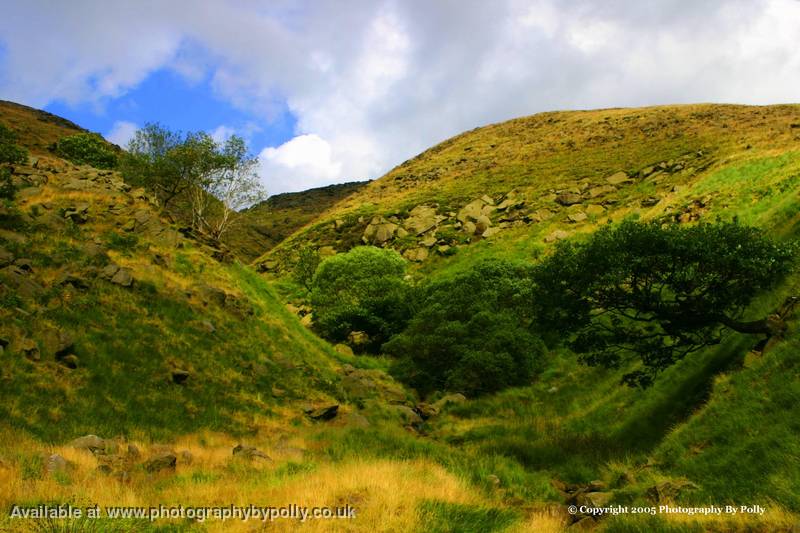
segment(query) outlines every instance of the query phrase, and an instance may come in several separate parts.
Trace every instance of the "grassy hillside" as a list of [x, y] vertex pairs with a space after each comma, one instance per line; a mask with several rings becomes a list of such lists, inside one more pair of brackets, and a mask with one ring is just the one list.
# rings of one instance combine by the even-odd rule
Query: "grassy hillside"
[[287, 193], [272, 195], [267, 200], [244, 211], [244, 217], [237, 230], [227, 235], [224, 243], [245, 262], [249, 262], [271, 249], [297, 230], [302, 227], [335, 204], [366, 186], [368, 182], [351, 182], [312, 189], [298, 193]]
[[[800, 105], [756, 107], [725, 105], [685, 105], [647, 108], [545, 113], [480, 128], [449, 139], [404, 163], [335, 206], [256, 261], [275, 265], [277, 270], [292, 268], [298, 241], [343, 251], [363, 242], [393, 247], [433, 272], [484, 246], [503, 253], [507, 250], [533, 251], [544, 243], [578, 232], [590, 231], [598, 223], [636, 213], [644, 217], [691, 221], [710, 216], [728, 200], [693, 186], [712, 174], [798, 149], [800, 136]], [[485, 226], [476, 225], [478, 215], [486, 215]], [[385, 229], [377, 239], [375, 228]]]
[[[144, 190], [132, 190], [116, 172], [72, 165], [47, 153], [46, 145], [76, 130], [24, 107], [3, 105], [0, 121], [14, 128], [33, 155], [28, 164], [13, 167], [16, 198], [0, 203], [0, 507], [0, 530], [104, 531], [289, 530], [332, 531], [560, 531], [584, 528], [606, 531], [790, 531], [800, 523], [797, 408], [800, 392], [796, 361], [797, 319], [790, 321], [789, 335], [762, 350], [755, 337], [736, 335], [671, 367], [646, 391], [619, 386], [625, 369], [587, 368], [565, 349], [552, 351], [532, 385], [476, 398], [433, 395], [439, 413], [424, 421], [417, 415], [415, 394], [388, 377], [386, 357], [353, 355], [345, 346], [331, 346], [311, 333], [284, 304], [283, 294], [303, 295], [287, 278], [273, 279], [244, 264], [220, 261], [215, 251], [183, 235], [160, 214]], [[310, 244], [342, 251], [364, 241], [397, 248], [418, 265], [413, 279], [447, 278], [490, 256], [535, 262], [559, 238], [581, 239], [602, 224], [629, 216], [685, 223], [735, 218], [785, 240], [800, 236], [800, 107], [682, 106], [631, 110], [549, 113], [473, 130], [433, 148], [374, 182], [273, 198], [266, 224], [281, 231], [306, 224], [256, 262], [281, 273], [291, 267], [296, 248]], [[257, 523], [138, 518], [42, 522], [8, 517], [13, 504], [115, 505], [355, 505], [356, 520]], [[627, 514], [577, 522], [566, 506], [586, 501], [593, 505], [762, 505], [766, 513], [713, 516]], [[761, 317], [799, 289], [796, 274], [774, 293], [761, 295], [748, 314]], [[103, 438], [87, 452], [72, 440], [90, 433]], [[313, 419], [313, 409], [339, 405], [331, 420]], [[237, 444], [255, 446], [256, 451], [234, 455]], [[258, 244], [244, 233], [238, 236], [252, 252]], [[157, 467], [166, 454], [175, 458], [173, 466]]]

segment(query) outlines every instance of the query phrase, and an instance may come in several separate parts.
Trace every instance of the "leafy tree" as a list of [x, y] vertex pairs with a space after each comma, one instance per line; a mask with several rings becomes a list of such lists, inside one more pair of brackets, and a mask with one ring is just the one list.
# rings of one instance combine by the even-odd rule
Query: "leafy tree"
[[509, 387], [529, 384], [534, 376], [544, 353], [544, 344], [530, 332], [531, 314], [530, 302], [532, 286], [529, 267], [498, 260], [479, 263], [475, 268], [447, 279], [433, 282], [423, 289], [419, 308], [405, 330], [384, 345], [384, 351], [399, 358], [392, 368], [393, 374], [425, 395], [437, 390], [459, 391], [471, 395], [490, 393]]
[[266, 195], [257, 173], [258, 160], [249, 154], [244, 139], [234, 135], [227, 139], [222, 146], [213, 145], [212, 167], [200, 177], [198, 185], [191, 189], [191, 199], [193, 222], [196, 228], [209, 234], [213, 239], [218, 240], [239, 220], [238, 214], [242, 209], [263, 201]]
[[11, 176], [11, 170], [5, 165], [23, 163], [28, 159], [28, 155], [27, 150], [15, 144], [17, 140], [15, 133], [4, 125], [0, 124], [0, 198], [12, 199], [15, 193], [15, 188]]
[[406, 261], [394, 250], [365, 246], [353, 248], [349, 252], [329, 257], [320, 264], [313, 278], [311, 299], [315, 320], [315, 325], [322, 335], [333, 341], [345, 341], [351, 331], [362, 331], [369, 335], [370, 341], [364, 348], [375, 351], [392, 335], [403, 329], [410, 315], [410, 289], [404, 278]]
[[102, 169], [111, 169], [116, 167], [118, 162], [118, 157], [116, 152], [107, 141], [104, 140], [100, 135], [93, 133], [82, 133], [65, 137], [58, 140], [53, 147], [53, 151], [58, 155], [76, 164], [87, 164]]
[[127, 151], [121, 162], [121, 170], [128, 181], [134, 184], [143, 186], [155, 192], [165, 210], [178, 196], [197, 187], [203, 188], [211, 172], [223, 164], [215, 142], [208, 134], [201, 132], [185, 134], [171, 131], [156, 123], [149, 123], [137, 131], [127, 147]]
[[657, 224], [626, 221], [616, 227], [606, 226], [582, 243], [563, 242], [536, 269], [534, 277], [537, 287], [534, 302], [539, 328], [553, 336], [565, 336], [570, 347], [588, 364], [616, 367], [638, 357], [643, 367], [626, 375], [623, 380], [630, 385], [648, 386], [660, 371], [692, 353], [719, 342], [724, 331], [772, 335], [785, 326], [774, 316], [751, 321], [743, 321], [745, 310], [756, 295], [776, 286], [791, 270], [795, 249], [794, 245], [774, 242], [759, 230], [732, 223], [661, 227]]
[[296, 282], [310, 290], [312, 286], [313, 277], [315, 272], [321, 261], [319, 253], [316, 249], [310, 246], [306, 246], [300, 249], [298, 260], [293, 271], [293, 276]]

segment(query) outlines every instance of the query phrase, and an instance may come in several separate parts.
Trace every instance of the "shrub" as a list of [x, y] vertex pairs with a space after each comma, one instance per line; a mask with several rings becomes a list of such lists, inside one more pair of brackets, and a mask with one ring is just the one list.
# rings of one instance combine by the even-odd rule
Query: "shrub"
[[350, 331], [364, 331], [369, 337], [369, 342], [358, 349], [375, 350], [393, 335], [404, 328], [410, 314], [410, 289], [404, 280], [406, 262], [397, 252], [373, 247], [356, 247], [348, 252], [329, 257], [319, 265], [313, 278], [311, 299], [315, 320], [315, 326], [321, 334], [331, 340], [340, 342], [346, 340]]
[[[15, 144], [17, 139], [13, 131], [1, 124], [0, 125], [0, 165], [21, 163], [26, 161], [28, 157], [27, 151], [23, 148]], [[12, 180], [10, 168], [0, 166], [0, 198], [9, 199], [13, 199], [16, 190]]]
[[306, 246], [300, 250], [298, 259], [293, 272], [293, 277], [296, 282], [306, 288], [311, 289], [314, 274], [320, 263], [321, 259], [318, 251], [310, 246]]
[[102, 169], [111, 169], [117, 167], [117, 154], [111, 146], [100, 136], [94, 133], [82, 133], [62, 138], [54, 145], [53, 151], [59, 156], [76, 164], [87, 164]]
[[529, 384], [535, 373], [544, 351], [544, 344], [529, 332], [532, 285], [529, 274], [529, 267], [492, 259], [479, 264], [473, 269], [450, 278], [433, 282], [423, 289], [419, 309], [410, 321], [407, 329], [383, 345], [386, 352], [399, 358], [392, 368], [393, 374], [425, 395], [437, 390], [459, 391], [469, 395], [479, 395], [494, 392], [508, 387]]

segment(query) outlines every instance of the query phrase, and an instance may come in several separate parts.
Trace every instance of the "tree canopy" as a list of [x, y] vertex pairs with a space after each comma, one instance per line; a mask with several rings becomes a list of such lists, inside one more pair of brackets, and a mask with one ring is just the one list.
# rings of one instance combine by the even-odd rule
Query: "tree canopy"
[[499, 260], [487, 260], [464, 272], [431, 283], [423, 288], [418, 309], [405, 330], [383, 346], [385, 352], [398, 358], [392, 369], [393, 374], [425, 395], [438, 390], [459, 391], [473, 396], [490, 393], [509, 387], [529, 384], [542, 360], [544, 345], [529, 329], [531, 318], [530, 300], [532, 288], [528, 266]]
[[760, 230], [734, 223], [702, 224], [690, 227], [626, 221], [615, 227], [603, 227], [584, 242], [563, 242], [534, 271], [536, 287], [534, 302], [539, 329], [551, 337], [564, 335], [570, 348], [590, 364], [616, 367], [638, 357], [643, 367], [625, 375], [624, 381], [631, 385], [648, 386], [660, 371], [701, 348], [718, 343], [724, 331], [771, 334], [781, 327], [768, 317], [744, 322], [744, 313], [755, 296], [776, 286], [791, 270], [795, 252], [794, 244], [774, 242]]
[[355, 348], [375, 350], [392, 335], [403, 329], [410, 314], [410, 288], [404, 279], [406, 261], [394, 250], [362, 245], [342, 254], [337, 254], [322, 261], [313, 277], [311, 299], [316, 329], [328, 339], [341, 342], [347, 339], [350, 332], [357, 331], [365, 332], [370, 338], [366, 345]]

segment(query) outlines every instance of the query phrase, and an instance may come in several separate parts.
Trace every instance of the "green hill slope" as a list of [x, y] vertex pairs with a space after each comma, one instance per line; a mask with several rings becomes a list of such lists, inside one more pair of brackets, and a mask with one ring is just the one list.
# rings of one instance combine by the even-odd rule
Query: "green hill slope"
[[713, 173], [763, 158], [769, 158], [797, 149], [800, 136], [800, 105], [756, 107], [725, 105], [685, 105], [647, 108], [545, 113], [472, 130], [448, 140], [399, 166], [341, 202], [256, 261], [278, 270], [291, 269], [298, 242], [344, 250], [363, 242], [395, 248], [434, 271], [458, 255], [475, 253], [471, 248], [532, 249], [572, 233], [590, 231], [598, 223], [638, 212], [642, 217], [689, 221], [712, 215], [728, 199], [694, 187]]

